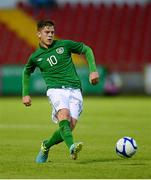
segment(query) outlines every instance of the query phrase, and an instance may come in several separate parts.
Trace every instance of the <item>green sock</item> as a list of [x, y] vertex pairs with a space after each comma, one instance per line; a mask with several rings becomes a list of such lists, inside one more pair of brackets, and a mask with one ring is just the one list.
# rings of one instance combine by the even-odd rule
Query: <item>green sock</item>
[[62, 138], [65, 142], [68, 147], [69, 149], [70, 147], [73, 143], [73, 139], [72, 132], [70, 126], [70, 122], [67, 120], [63, 120], [59, 122], [60, 132]]
[[62, 137], [60, 133], [60, 129], [59, 129], [57, 130], [56, 130], [50, 139], [45, 141], [44, 143], [46, 147], [46, 148], [50, 148], [52, 146], [61, 142], [63, 142], [63, 141]]

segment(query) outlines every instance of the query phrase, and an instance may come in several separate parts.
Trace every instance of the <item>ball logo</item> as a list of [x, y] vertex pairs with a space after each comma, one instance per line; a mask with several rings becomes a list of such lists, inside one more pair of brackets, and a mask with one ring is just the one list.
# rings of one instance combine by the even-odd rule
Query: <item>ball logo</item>
[[58, 48], [57, 47], [56, 52], [59, 54], [63, 54], [64, 50], [64, 48], [62, 47]]

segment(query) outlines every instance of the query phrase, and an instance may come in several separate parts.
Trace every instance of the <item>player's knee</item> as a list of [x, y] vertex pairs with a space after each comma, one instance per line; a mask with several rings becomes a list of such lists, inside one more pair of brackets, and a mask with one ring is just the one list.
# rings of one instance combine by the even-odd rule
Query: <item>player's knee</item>
[[70, 120], [70, 114], [69, 109], [64, 108], [64, 109], [59, 110], [57, 114], [57, 117], [59, 121], [66, 119]]

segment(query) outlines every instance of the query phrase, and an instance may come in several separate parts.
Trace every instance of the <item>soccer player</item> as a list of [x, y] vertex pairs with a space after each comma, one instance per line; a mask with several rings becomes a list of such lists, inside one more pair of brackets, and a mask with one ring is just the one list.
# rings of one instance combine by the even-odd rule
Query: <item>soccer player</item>
[[52, 146], [64, 141], [69, 150], [72, 159], [77, 159], [78, 153], [81, 151], [83, 144], [82, 142], [74, 143], [73, 138], [72, 131], [75, 127], [78, 119], [82, 110], [82, 103], [83, 101], [81, 91], [81, 84], [71, 57], [71, 53], [84, 54], [88, 62], [89, 68], [90, 73], [89, 78], [90, 83], [94, 85], [98, 83], [99, 75], [96, 69], [95, 60], [93, 52], [91, 48], [81, 42], [76, 42], [69, 40], [54, 40], [55, 28], [54, 23], [49, 20], [42, 20], [37, 23], [37, 33], [39, 40], [39, 48], [33, 53], [31, 55], [23, 71], [22, 80], [22, 101], [25, 106], [31, 106], [31, 98], [29, 94], [29, 81], [31, 73], [33, 73], [36, 67], [40, 69], [47, 86], [47, 94], [49, 101], [52, 106], [52, 118], [54, 122], [58, 122], [59, 128], [55, 131], [51, 137], [43, 141], [41, 145], [40, 151], [36, 158], [36, 163], [43, 163], [47, 161], [49, 150]]

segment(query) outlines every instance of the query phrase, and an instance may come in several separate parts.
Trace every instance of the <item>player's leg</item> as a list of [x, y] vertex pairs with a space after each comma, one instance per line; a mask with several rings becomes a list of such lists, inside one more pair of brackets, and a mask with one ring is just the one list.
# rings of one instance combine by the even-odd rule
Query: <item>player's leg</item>
[[[60, 129], [57, 129], [52, 135], [49, 139], [45, 140], [44, 143], [46, 147], [47, 148], [51, 148], [51, 147], [60, 143], [64, 141], [63, 140], [60, 133]], [[57, 114], [57, 109], [56, 111], [55, 106], [52, 105], [52, 116], [51, 118], [53, 122], [57, 124], [58, 123]], [[51, 101], [49, 102], [52, 104]]]
[[[68, 132], [69, 126], [68, 128], [68, 123], [71, 129], [72, 132], [72, 128], [76, 127], [75, 126], [75, 122], [74, 124], [73, 122], [71, 126], [69, 121], [67, 122], [65, 122], [63, 121], [59, 123], [60, 128], [54, 132], [50, 139], [46, 140], [42, 142], [40, 151], [36, 159], [36, 162], [39, 163], [43, 163], [47, 161], [49, 150], [52, 146], [60, 143], [64, 141], [65, 138], [65, 142], [69, 148], [73, 143], [73, 139], [69, 132], [71, 131], [69, 130]], [[68, 119], [67, 116], [64, 116], [65, 111], [67, 110], [65, 109], [63, 109], [59, 111], [58, 115], [60, 116], [59, 118], [63, 117], [64, 118]], [[63, 125], [62, 123], [67, 123], [67, 125]], [[67, 111], [68, 113], [68, 110]]]
[[[48, 140], [44, 141], [44, 143], [46, 147], [47, 148], [51, 148], [51, 147], [60, 143], [64, 141], [60, 133], [60, 128], [56, 130], [53, 134]], [[77, 121], [76, 119], [71, 118], [70, 123], [70, 127], [72, 131], [73, 131], [76, 125]]]
[[[60, 143], [64, 141], [60, 133], [60, 128], [56, 130], [53, 134], [48, 140], [44, 141], [44, 143], [46, 147], [47, 148], [51, 148], [51, 147]], [[72, 131], [73, 131], [76, 125], [77, 120], [73, 119], [75, 120], [71, 120], [70, 123], [70, 127]]]
[[[74, 104], [77, 104], [77, 100], [73, 103], [71, 102], [69, 108], [68, 98], [68, 94], [67, 96], [67, 100], [64, 96], [65, 92], [63, 92], [63, 94], [58, 93], [58, 89], [57, 91], [51, 90], [48, 95], [49, 98], [53, 106], [53, 119], [54, 121], [59, 120], [59, 126], [60, 128], [56, 131], [54, 133], [50, 139], [43, 142], [41, 148], [41, 150], [37, 157], [36, 162], [46, 162], [46, 161], [48, 157], [49, 149], [50, 147], [63, 141], [65, 141], [65, 142], [69, 149], [72, 145], [72, 148], [70, 149], [70, 153], [73, 152], [76, 154], [81, 150], [81, 144], [77, 143], [74, 145], [73, 141], [72, 132], [71, 132], [75, 127], [77, 120], [78, 119], [71, 118], [69, 109], [72, 108], [76, 108], [75, 109], [75, 111], [72, 110], [72, 115], [73, 113], [75, 117], [78, 117], [80, 114], [82, 110], [83, 109], [79, 109], [79, 107], [82, 108], [82, 104], [81, 106], [82, 101], [81, 94], [80, 97], [80, 103], [78, 106], [74, 106]], [[77, 95], [75, 93], [76, 97], [79, 96], [79, 92]], [[62, 108], [61, 110], [61, 107], [65, 107], [67, 108]], [[75, 158], [71, 157], [74, 159], [77, 159]], [[61, 98], [64, 97], [63, 99]], [[55, 91], [55, 95], [54, 93]], [[71, 119], [71, 123], [70, 121]], [[74, 148], [74, 152], [73, 150]]]
[[[56, 144], [56, 140], [58, 140], [59, 140], [58, 138], [60, 135], [60, 141], [61, 140], [65, 142], [65, 143], [69, 149], [72, 159], [77, 159], [77, 155], [78, 153], [82, 148], [82, 143], [74, 143], [73, 139], [72, 130], [75, 126], [77, 121], [76, 119], [73, 119], [70, 117], [70, 113], [69, 109], [65, 108], [61, 109], [60, 109], [57, 114], [57, 118], [59, 122], [59, 130], [57, 130], [57, 132], [56, 131], [50, 140], [51, 144], [52, 145], [53, 145], [52, 143]], [[56, 137], [56, 133], [59, 133], [60, 133], [60, 134], [57, 138], [58, 139], [55, 139]], [[48, 140], [45, 144], [45, 145], [48, 144]]]
[[49, 91], [48, 92], [48, 96], [52, 105], [54, 110], [53, 113], [53, 119], [58, 121], [59, 123], [59, 131], [61, 136], [58, 136], [58, 138], [61, 138], [56, 140], [60, 141], [58, 140], [62, 141], [63, 140], [69, 148], [73, 143], [73, 139], [71, 130], [70, 125], [70, 118], [69, 101], [70, 91], [67, 89], [54, 89]]
[[[75, 127], [78, 119], [81, 113], [82, 109], [82, 104], [83, 100], [82, 98], [81, 91], [79, 90], [72, 90], [74, 89], [66, 91], [62, 90], [64, 94], [61, 94], [61, 98], [59, 98], [61, 101], [61, 103], [58, 103], [58, 95], [55, 99], [55, 103], [51, 97], [51, 102], [54, 102], [53, 105], [53, 119], [59, 121], [59, 130], [56, 131], [50, 140], [46, 141], [49, 142], [45, 145], [49, 145], [46, 147], [50, 147], [53, 145], [63, 141], [63, 139], [70, 150], [71, 153], [71, 150], [75, 149], [74, 153], [76, 154], [74, 159], [78, 158], [77, 157], [77, 153], [81, 150], [82, 146], [82, 143], [74, 143], [77, 145], [73, 145], [73, 139], [72, 132], [71, 132]], [[66, 107], [67, 108], [58, 109], [62, 107]], [[64, 98], [65, 93], [67, 96], [65, 97]], [[57, 137], [56, 139], [56, 135], [57, 133]], [[57, 103], [57, 108], [56, 106]], [[52, 138], [55, 137], [54, 139]], [[72, 144], [72, 148], [71, 147]]]
[[[65, 133], [61, 134], [66, 144], [70, 149], [70, 153], [72, 157], [72, 159], [77, 159], [77, 155], [82, 148], [83, 144], [84, 143], [78, 142], [80, 143], [76, 143], [70, 144], [73, 142], [72, 131], [71, 133], [71, 128], [73, 129], [75, 126], [80, 115], [82, 111], [82, 107], [83, 101], [82, 95], [80, 89], [72, 89], [68, 90], [69, 94], [68, 93], [69, 105], [68, 103], [69, 108], [62, 110], [58, 112], [57, 117], [59, 121], [59, 125], [61, 128], [62, 123], [66, 124], [66, 128], [65, 125], [63, 128]], [[63, 136], [65, 136], [65, 140], [64, 138]], [[69, 121], [70, 119], [70, 123]], [[66, 129], [66, 133], [65, 131]]]
[[77, 119], [71, 117], [70, 124], [70, 128], [71, 126], [72, 132], [75, 128], [77, 123]]
[[[81, 93], [82, 92], [78, 89], [74, 90], [71, 90], [70, 97], [69, 105], [71, 118], [70, 123], [70, 124], [72, 128], [73, 129], [74, 129], [78, 121], [80, 115], [82, 111], [83, 105], [82, 106], [83, 102], [83, 99]], [[75, 160], [76, 158], [77, 160], [78, 154], [82, 149], [83, 143], [81, 142], [77, 142], [79, 143], [74, 143], [70, 148], [70, 150], [71, 158]]]
[[61, 89], [51, 89], [47, 91], [47, 95], [49, 98], [50, 103], [52, 104], [53, 110], [53, 118], [54, 122], [58, 121], [59, 123], [59, 129], [56, 131], [54, 133], [50, 139], [45, 141], [42, 143], [40, 151], [36, 159], [36, 162], [40, 163], [45, 162], [47, 160], [50, 147], [63, 141], [65, 141], [65, 142], [68, 147], [69, 148], [73, 143], [73, 139], [70, 126], [70, 117], [69, 104], [68, 91], [65, 91]]
[[69, 109], [65, 108], [61, 109], [60, 109], [57, 114], [57, 118], [59, 122], [59, 127], [61, 136], [68, 148], [71, 148], [69, 147], [73, 144], [73, 140], [72, 131], [70, 126], [70, 122], [71, 116], [70, 118], [70, 113]]
[[[78, 154], [82, 149], [83, 144], [82, 142], [74, 143], [73, 139], [72, 130], [73, 129], [75, 128], [77, 121], [77, 119], [70, 117], [70, 113], [69, 109], [62, 109], [58, 111], [57, 115], [58, 121], [59, 119], [60, 134], [62, 138], [66, 144], [69, 149], [71, 156], [72, 159], [75, 160], [77, 159], [78, 155]], [[77, 114], [75, 112], [73, 113]], [[77, 110], [73, 110], [75, 111]]]
[[[72, 159], [75, 160], [78, 158], [78, 153], [82, 150], [83, 142], [79, 142], [72, 144], [70, 148], [70, 154]], [[70, 125], [73, 130], [75, 128], [77, 123], [77, 119], [73, 118], [71, 118]]]

